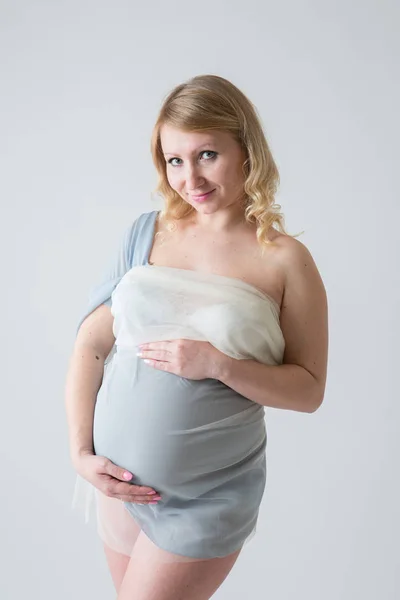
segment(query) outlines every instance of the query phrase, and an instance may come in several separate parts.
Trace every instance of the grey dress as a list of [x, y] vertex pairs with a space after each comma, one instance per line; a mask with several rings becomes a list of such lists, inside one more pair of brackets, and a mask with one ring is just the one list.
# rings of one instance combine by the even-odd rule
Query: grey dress
[[284, 341], [279, 322], [279, 308], [274, 300], [250, 284], [235, 278], [175, 268], [149, 265], [148, 258], [152, 245], [157, 210], [142, 214], [126, 231], [117, 258], [109, 268], [101, 284], [92, 290], [88, 306], [78, 325], [101, 303], [109, 304], [114, 318], [113, 329], [116, 342], [105, 364], [103, 381], [97, 396], [93, 427], [94, 451], [135, 474], [132, 483], [154, 487], [163, 497], [155, 506], [124, 502], [127, 511], [151, 540], [162, 549], [185, 557], [208, 558], [225, 556], [238, 549], [254, 534], [266, 480], [266, 436], [264, 407], [248, 399], [216, 379], [191, 380], [147, 365], [136, 355], [138, 343], [182, 338], [206, 341], [236, 360], [248, 358], [275, 365], [282, 363]]

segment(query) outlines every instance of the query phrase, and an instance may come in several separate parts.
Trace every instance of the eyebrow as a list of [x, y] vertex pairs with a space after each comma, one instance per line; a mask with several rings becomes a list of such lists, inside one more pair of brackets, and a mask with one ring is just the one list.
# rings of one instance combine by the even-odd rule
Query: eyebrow
[[[216, 146], [216, 142], [213, 142], [211, 141], [204, 144], [203, 144], [197, 148], [193, 151], [193, 154], [203, 148], [208, 148], [212, 146]], [[177, 156], [178, 158], [179, 154], [178, 153], [164, 152], [163, 151], [164, 156], [170, 155]]]

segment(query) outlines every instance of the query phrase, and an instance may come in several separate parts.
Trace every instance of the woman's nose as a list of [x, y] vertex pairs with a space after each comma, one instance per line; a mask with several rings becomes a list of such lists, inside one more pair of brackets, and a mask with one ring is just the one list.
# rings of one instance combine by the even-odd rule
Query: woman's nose
[[194, 168], [188, 168], [185, 174], [186, 184], [188, 191], [192, 190], [194, 191], [201, 187], [204, 183], [204, 179], [198, 169]]

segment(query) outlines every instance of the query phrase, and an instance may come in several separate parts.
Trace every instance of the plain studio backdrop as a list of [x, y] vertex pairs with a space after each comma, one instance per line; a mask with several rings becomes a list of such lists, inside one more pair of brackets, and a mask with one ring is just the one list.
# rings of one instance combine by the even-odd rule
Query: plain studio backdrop
[[0, 595], [2, 600], [111, 599], [115, 593], [94, 524], [88, 525], [71, 508], [75, 472], [70, 464], [64, 403], [65, 377], [78, 323], [90, 291], [116, 247], [126, 226], [140, 214], [163, 206], [151, 193], [157, 181], [150, 153], [150, 134], [163, 99], [174, 86], [197, 74], [211, 73], [226, 77], [247, 94], [258, 110], [282, 179], [277, 201], [282, 205], [289, 233], [306, 232], [299, 238], [312, 251], [328, 293], [330, 334], [328, 377], [324, 405], [313, 415], [267, 408], [267, 481], [256, 533], [214, 598], [234, 600], [250, 595], [273, 600], [377, 600], [394, 600], [400, 596], [399, 511], [399, 435], [400, 407], [397, 382], [399, 363], [398, 171], [399, 156], [399, 8], [394, 1], [231, 1], [195, 2], [13, 1], [0, 1], [0, 83], [1, 155], [2, 359]]

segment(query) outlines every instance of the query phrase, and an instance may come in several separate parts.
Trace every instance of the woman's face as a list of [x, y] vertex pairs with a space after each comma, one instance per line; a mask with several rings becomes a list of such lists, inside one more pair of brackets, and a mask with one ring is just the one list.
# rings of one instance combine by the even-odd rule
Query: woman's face
[[[233, 204], [243, 197], [243, 190], [244, 176], [242, 170], [242, 166], [246, 158], [244, 151], [232, 136], [228, 133], [220, 131], [200, 132], [186, 132], [164, 124], [160, 130], [161, 145], [166, 163], [166, 172], [169, 184], [181, 197], [198, 211], [208, 213], [212, 213], [221, 208], [226, 208]], [[204, 198], [195, 197], [212, 191], [213, 192]]]

